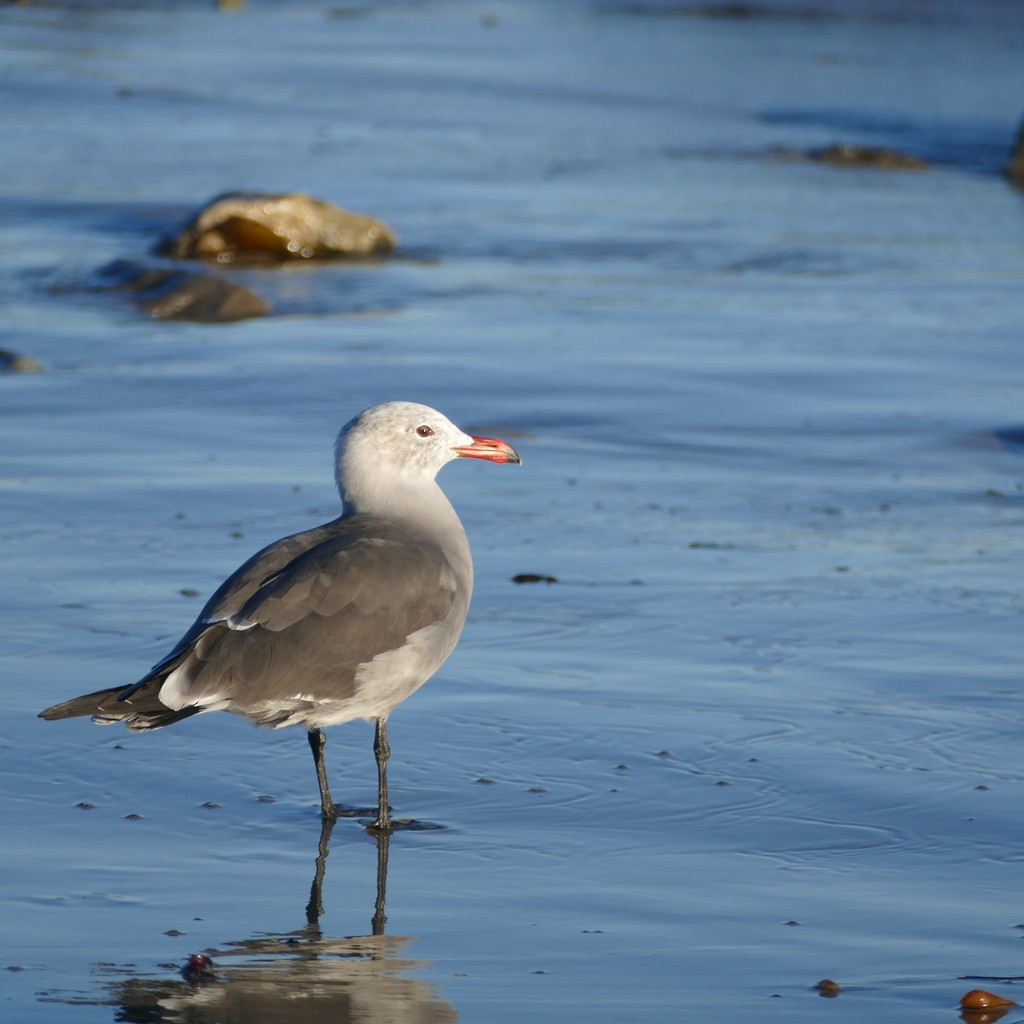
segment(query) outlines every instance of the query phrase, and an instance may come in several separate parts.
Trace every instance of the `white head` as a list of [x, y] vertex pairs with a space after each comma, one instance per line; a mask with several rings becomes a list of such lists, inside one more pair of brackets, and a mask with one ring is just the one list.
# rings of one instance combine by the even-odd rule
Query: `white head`
[[336, 446], [336, 469], [338, 488], [347, 512], [387, 512], [396, 502], [409, 501], [408, 492], [438, 490], [434, 481], [437, 473], [448, 462], [461, 457], [483, 459], [497, 463], [520, 462], [519, 454], [503, 440], [467, 435], [438, 411], [424, 405], [406, 402], [389, 402], [369, 408], [350, 420], [339, 433]]

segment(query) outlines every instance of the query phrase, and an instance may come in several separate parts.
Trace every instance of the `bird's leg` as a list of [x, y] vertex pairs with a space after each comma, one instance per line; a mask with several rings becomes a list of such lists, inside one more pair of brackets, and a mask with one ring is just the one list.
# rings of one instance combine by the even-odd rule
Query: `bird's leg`
[[387, 777], [387, 763], [390, 756], [390, 749], [387, 737], [387, 720], [386, 715], [376, 718], [376, 726], [374, 744], [374, 752], [376, 757], [378, 772], [378, 818], [369, 828], [374, 831], [383, 832], [390, 831], [391, 827], [389, 812]]
[[327, 738], [325, 733], [316, 727], [308, 731], [308, 740], [312, 752], [319, 785], [321, 800], [321, 810], [323, 819], [333, 819], [337, 817], [339, 812], [334, 803], [330, 793], [325, 766], [324, 750]]

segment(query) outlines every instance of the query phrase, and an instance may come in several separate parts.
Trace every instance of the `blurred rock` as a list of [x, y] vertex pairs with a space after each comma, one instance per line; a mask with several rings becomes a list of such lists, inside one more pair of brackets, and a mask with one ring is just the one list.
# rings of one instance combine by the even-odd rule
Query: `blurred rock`
[[887, 170], [910, 170], [917, 171], [929, 169], [929, 164], [921, 159], [889, 148], [848, 144], [838, 144], [812, 151], [810, 156], [814, 160], [834, 166], [868, 168]]
[[178, 235], [165, 239], [159, 246], [159, 254], [182, 258], [204, 258], [223, 263], [241, 262], [260, 263], [308, 259], [364, 258], [390, 253], [397, 245], [396, 236], [385, 223], [367, 215], [351, 212], [302, 194], [262, 194], [232, 193], [217, 197], [197, 213]]
[[1003, 172], [1007, 178], [1015, 187], [1024, 189], [1024, 121], [1022, 121], [1016, 137], [1010, 160]]
[[140, 311], [158, 319], [170, 319], [200, 322], [229, 322], [266, 315], [271, 307], [259, 296], [246, 287], [215, 275], [148, 266], [131, 260], [117, 260], [100, 270], [100, 290], [131, 292]]
[[0, 373], [37, 373], [42, 372], [43, 367], [38, 361], [30, 357], [5, 349], [0, 349]]

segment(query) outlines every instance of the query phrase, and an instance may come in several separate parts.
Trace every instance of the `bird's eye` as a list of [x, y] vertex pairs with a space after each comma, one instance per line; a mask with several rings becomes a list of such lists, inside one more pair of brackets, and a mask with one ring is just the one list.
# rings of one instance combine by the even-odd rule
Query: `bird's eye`
[[417, 435], [424, 438], [434, 435], [435, 431], [429, 426], [424, 424], [416, 428]]

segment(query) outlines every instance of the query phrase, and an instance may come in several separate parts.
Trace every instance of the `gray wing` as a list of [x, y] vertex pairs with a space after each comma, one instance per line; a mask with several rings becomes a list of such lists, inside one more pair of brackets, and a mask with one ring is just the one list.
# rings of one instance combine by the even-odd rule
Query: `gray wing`
[[150, 670], [149, 674], [126, 691], [125, 696], [147, 683], [164, 668], [176, 664], [212, 624], [223, 621], [238, 611], [251, 596], [273, 575], [325, 541], [342, 535], [358, 533], [360, 524], [354, 523], [355, 517], [346, 520], [339, 518], [328, 523], [272, 542], [251, 557], [220, 585], [207, 602], [197, 619], [174, 648]]
[[126, 701], [136, 690], [174, 674], [175, 703], [201, 704], [206, 700], [229, 700], [230, 709], [241, 711], [247, 706], [315, 694], [318, 701], [345, 700], [354, 694], [357, 669], [378, 655], [402, 647], [412, 632], [445, 620], [455, 605], [456, 577], [438, 545], [411, 539], [385, 523], [355, 515], [276, 542], [253, 557], [217, 590], [199, 618], [175, 649], [145, 678], [121, 696]]

